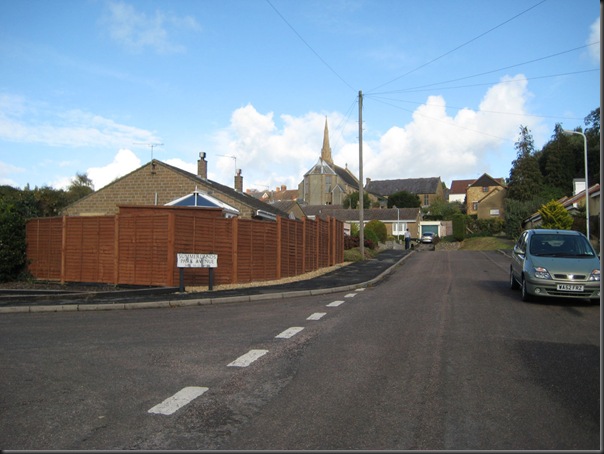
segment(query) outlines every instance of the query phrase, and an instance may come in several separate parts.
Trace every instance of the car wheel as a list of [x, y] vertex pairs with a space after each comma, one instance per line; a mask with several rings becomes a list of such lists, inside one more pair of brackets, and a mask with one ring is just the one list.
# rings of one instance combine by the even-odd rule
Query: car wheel
[[533, 297], [529, 293], [528, 294], [526, 281], [523, 277], [522, 282], [521, 289], [521, 293], [522, 301], [527, 302], [533, 301]]
[[510, 279], [509, 284], [511, 289], [514, 290], [518, 290], [520, 287], [513, 275], [512, 269], [510, 267]]

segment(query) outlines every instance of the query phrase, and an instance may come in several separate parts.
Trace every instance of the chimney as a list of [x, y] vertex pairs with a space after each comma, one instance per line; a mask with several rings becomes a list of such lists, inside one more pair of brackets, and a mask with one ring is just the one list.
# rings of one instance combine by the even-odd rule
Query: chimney
[[368, 178], [367, 176], [366, 181], [366, 186], [368, 186], [371, 181], [371, 178]]
[[286, 185], [281, 185], [281, 190], [282, 192], [286, 191]]
[[237, 172], [234, 178], [234, 187], [237, 192], [243, 192], [243, 178], [241, 174], [241, 169], [237, 169]]
[[203, 179], [207, 179], [207, 162], [205, 159], [206, 153], [204, 152], [200, 152], [199, 154], [198, 167], [198, 176], [202, 178]]

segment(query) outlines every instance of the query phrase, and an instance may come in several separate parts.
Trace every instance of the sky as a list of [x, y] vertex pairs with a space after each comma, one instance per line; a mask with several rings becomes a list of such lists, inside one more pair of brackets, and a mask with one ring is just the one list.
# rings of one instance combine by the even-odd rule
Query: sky
[[584, 118], [600, 105], [600, 4], [592, 0], [169, 0], [0, 0], [0, 185], [66, 188], [77, 174], [87, 174], [97, 190], [155, 158], [196, 174], [199, 152], [206, 152], [209, 179], [232, 187], [236, 170], [241, 168], [244, 190], [295, 189], [320, 156], [326, 119], [328, 123], [333, 161], [359, 177], [359, 103], [362, 99], [362, 180], [438, 177], [449, 187], [454, 179], [475, 179], [486, 173], [495, 178], [508, 178], [521, 125], [529, 127], [537, 150], [552, 138], [556, 123], [567, 129], [584, 128]]

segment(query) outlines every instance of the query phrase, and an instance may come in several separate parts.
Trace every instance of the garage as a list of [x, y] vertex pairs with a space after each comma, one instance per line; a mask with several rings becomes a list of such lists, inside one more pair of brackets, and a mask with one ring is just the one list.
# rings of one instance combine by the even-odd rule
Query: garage
[[424, 233], [431, 232], [435, 234], [435, 235], [439, 235], [439, 228], [440, 224], [441, 223], [438, 222], [434, 223], [421, 223], [421, 234], [423, 235]]

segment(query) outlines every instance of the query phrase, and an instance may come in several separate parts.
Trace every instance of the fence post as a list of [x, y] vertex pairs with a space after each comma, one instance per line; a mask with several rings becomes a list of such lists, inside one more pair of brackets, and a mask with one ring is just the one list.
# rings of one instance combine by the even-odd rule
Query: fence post
[[277, 240], [276, 257], [276, 278], [277, 280], [281, 279], [282, 275], [282, 258], [281, 254], [283, 245], [282, 244], [282, 237], [283, 219], [281, 216], [277, 216], [277, 237], [276, 242]]
[[232, 262], [231, 283], [234, 284], [238, 282], [238, 271], [237, 273], [238, 267], [238, 218], [233, 216], [232, 221]]
[[174, 286], [174, 279], [176, 264], [175, 239], [176, 235], [176, 216], [174, 212], [170, 211], [168, 214], [168, 227], [167, 250], [167, 286]]
[[67, 217], [64, 215], [62, 218], [62, 228], [61, 251], [61, 261], [60, 280], [61, 284], [65, 284], [66, 252], [67, 230]]

